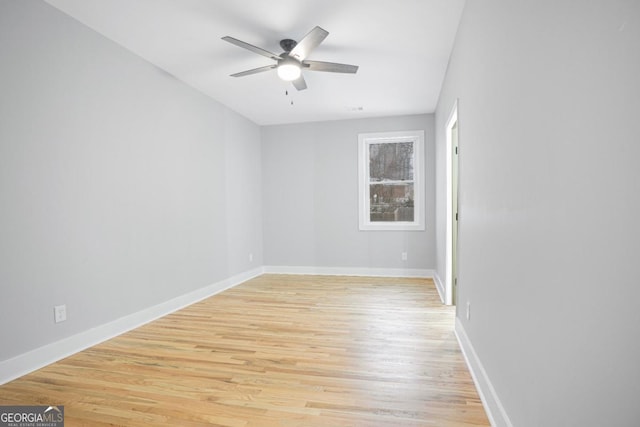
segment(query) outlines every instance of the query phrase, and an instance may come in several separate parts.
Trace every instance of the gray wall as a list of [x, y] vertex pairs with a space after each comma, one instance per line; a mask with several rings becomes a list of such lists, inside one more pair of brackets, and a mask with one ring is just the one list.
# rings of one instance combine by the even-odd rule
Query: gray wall
[[[266, 266], [281, 266], [435, 269], [435, 204], [433, 115], [410, 116], [270, 126], [262, 127], [264, 247]], [[425, 129], [426, 230], [405, 232], [387, 231], [358, 231], [358, 133]], [[407, 262], [401, 260], [401, 252], [408, 252]]]
[[541, 1], [488, 0], [480, 2], [467, 2], [436, 114], [438, 205], [438, 272], [444, 278], [444, 188], [445, 124], [455, 99], [459, 97], [460, 173], [460, 238], [459, 303], [472, 302], [471, 321], [457, 314], [514, 426], [637, 426], [640, 422], [640, 342], [640, 286], [635, 263], [640, 252], [640, 167], [640, 3], [636, 1]]
[[[0, 257], [0, 361], [216, 282], [262, 264], [260, 193], [261, 160], [259, 127], [176, 80], [46, 4], [34, 1], [1, 1], [0, 6]], [[67, 304], [68, 322], [53, 324], [53, 305]], [[254, 262], [249, 264], [248, 253], [254, 253]]]

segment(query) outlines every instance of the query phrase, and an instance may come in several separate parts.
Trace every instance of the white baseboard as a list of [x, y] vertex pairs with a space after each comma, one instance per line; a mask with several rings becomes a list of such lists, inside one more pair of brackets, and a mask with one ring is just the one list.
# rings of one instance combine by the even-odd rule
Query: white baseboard
[[465, 359], [490, 422], [493, 427], [513, 427], [513, 426], [487, 374], [470, 341], [459, 318], [456, 318], [455, 329], [455, 333]]
[[433, 279], [435, 284], [442, 303], [446, 305], [445, 295], [445, 291], [444, 286], [437, 272], [434, 272]]
[[82, 332], [72, 336], [0, 362], [0, 385], [41, 368], [52, 363], [138, 327], [230, 288], [262, 274], [264, 270], [260, 267], [240, 274], [180, 296], [170, 300], [105, 324]]
[[408, 269], [386, 268], [372, 268], [350, 267], [324, 267], [302, 266], [264, 266], [264, 273], [279, 274], [321, 275], [363, 276], [380, 277], [405, 277], [428, 278], [434, 278], [435, 271], [428, 269]]

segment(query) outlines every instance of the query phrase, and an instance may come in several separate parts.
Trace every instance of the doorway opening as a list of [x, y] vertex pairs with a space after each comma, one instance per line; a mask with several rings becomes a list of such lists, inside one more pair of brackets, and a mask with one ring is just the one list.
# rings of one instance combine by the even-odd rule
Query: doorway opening
[[458, 206], [458, 169], [459, 159], [458, 136], [458, 103], [456, 99], [446, 125], [446, 162], [447, 166], [446, 171], [447, 192], [446, 203], [447, 208], [446, 235], [446, 252], [445, 303], [449, 305], [456, 305], [457, 296], [458, 248], [458, 221], [459, 217]]

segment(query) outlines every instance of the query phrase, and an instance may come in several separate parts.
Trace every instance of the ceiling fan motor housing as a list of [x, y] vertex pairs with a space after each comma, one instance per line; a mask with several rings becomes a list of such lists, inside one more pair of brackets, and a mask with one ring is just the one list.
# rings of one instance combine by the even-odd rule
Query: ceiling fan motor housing
[[282, 49], [287, 53], [289, 53], [297, 44], [298, 43], [294, 40], [290, 39], [284, 39], [279, 42]]

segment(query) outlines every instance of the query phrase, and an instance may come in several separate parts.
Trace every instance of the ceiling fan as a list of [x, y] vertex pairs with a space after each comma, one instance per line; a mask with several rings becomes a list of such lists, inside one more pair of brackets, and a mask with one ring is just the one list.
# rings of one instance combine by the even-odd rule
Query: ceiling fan
[[297, 90], [305, 90], [307, 86], [302, 73], [302, 69], [307, 69], [311, 71], [317, 71], [355, 74], [359, 66], [338, 63], [315, 61], [306, 59], [314, 49], [327, 37], [329, 33], [317, 25], [298, 42], [290, 39], [284, 39], [280, 41], [280, 45], [284, 52], [279, 55], [226, 35], [222, 39], [228, 42], [274, 60], [275, 64], [269, 65], [233, 74], [232, 77], [240, 77], [276, 69], [279, 77], [283, 80], [291, 82]]

